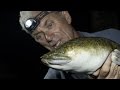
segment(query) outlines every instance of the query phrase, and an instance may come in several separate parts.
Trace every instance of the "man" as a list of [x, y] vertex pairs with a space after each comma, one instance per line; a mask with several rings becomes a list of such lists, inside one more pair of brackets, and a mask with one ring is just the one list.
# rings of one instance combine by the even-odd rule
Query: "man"
[[[22, 28], [24, 30], [34, 38], [36, 42], [40, 43], [42, 45], [46, 48], [51, 51], [64, 43], [74, 38], [81, 37], [94, 37], [99, 36], [107, 38], [115, 41], [119, 43], [120, 43], [120, 31], [116, 30], [117, 29], [112, 29], [104, 30], [100, 32], [92, 33], [92, 34], [85, 32], [79, 32], [74, 29], [71, 24], [72, 20], [71, 21], [71, 17], [68, 12], [69, 11], [21, 11], [20, 13], [20, 17], [19, 21]], [[120, 78], [120, 67], [114, 63], [112, 62], [111, 58], [111, 54], [110, 54], [106, 61], [103, 65], [103, 66], [90, 76], [89, 77], [89, 78], [106, 79], [116, 79]], [[44, 79], [82, 79], [86, 78], [79, 74], [68, 73], [63, 71], [60, 71], [50, 68]], [[93, 76], [95, 77], [92, 77]]]

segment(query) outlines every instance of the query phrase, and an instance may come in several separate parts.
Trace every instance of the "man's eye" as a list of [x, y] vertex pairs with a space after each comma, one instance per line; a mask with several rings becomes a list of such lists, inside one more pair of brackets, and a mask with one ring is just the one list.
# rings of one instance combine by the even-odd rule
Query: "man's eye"
[[36, 36], [36, 40], [42, 39], [41, 38], [40, 34], [39, 36]]
[[49, 26], [50, 28], [52, 25], [52, 23], [50, 23]]
[[53, 23], [52, 22], [48, 24], [47, 27], [49, 29], [51, 29], [53, 25]]

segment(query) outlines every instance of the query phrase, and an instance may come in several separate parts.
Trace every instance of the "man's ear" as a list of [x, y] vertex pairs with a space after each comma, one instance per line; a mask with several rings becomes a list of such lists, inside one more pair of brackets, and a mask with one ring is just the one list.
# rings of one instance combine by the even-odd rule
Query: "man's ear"
[[71, 23], [72, 20], [70, 15], [68, 11], [62, 11], [61, 13], [64, 17], [68, 23], [68, 24], [72, 24]]

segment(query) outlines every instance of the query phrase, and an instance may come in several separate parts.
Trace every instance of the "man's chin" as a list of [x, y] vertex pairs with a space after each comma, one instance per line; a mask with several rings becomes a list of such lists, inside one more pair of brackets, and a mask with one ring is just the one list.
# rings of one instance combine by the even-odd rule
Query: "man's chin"
[[51, 51], [55, 48], [52, 47], [44, 47], [50, 51]]

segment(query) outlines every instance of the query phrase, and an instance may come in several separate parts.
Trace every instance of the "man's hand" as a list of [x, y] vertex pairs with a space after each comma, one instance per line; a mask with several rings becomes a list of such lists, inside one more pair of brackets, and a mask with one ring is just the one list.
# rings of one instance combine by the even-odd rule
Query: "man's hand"
[[116, 50], [114, 50], [108, 57], [107, 59], [101, 68], [99, 69], [94, 73], [92, 74], [98, 78], [96, 79], [120, 79], [120, 65], [119, 67], [120, 63], [120, 51]]

